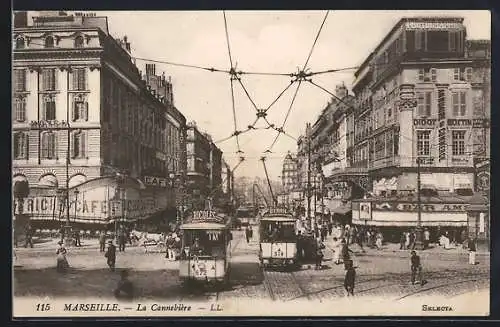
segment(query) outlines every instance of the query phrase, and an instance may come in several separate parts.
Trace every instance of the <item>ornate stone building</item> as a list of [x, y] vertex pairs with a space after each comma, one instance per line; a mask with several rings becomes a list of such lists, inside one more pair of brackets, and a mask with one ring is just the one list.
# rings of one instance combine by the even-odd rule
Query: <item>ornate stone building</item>
[[[183, 136], [185, 117], [174, 107], [171, 82], [163, 76], [155, 76], [154, 68], [148, 66], [144, 80], [131, 56], [128, 38], [116, 39], [109, 34], [107, 17], [98, 17], [93, 14], [79, 14], [69, 15], [64, 12], [16, 12], [14, 17], [13, 42], [13, 132], [13, 181], [28, 183], [31, 197], [46, 203], [50, 200], [53, 205], [28, 210], [33, 219], [55, 220], [60, 208], [56, 208], [57, 190], [72, 189], [70, 195], [76, 221], [86, 222], [92, 215], [79, 205], [85, 200], [85, 194], [72, 194], [79, 186], [100, 179], [116, 186], [113, 178], [119, 173], [138, 187], [145, 188], [142, 182], [146, 174], [164, 178], [172, 174], [181, 174], [185, 169], [184, 141]], [[173, 208], [175, 216], [175, 203], [171, 186], [153, 190], [155, 194], [165, 194], [165, 200], [158, 208], [136, 215], [146, 218], [157, 211]], [[111, 222], [109, 213], [103, 212], [99, 223]], [[135, 194], [134, 201], [140, 201], [143, 196]], [[127, 199], [126, 191], [121, 200]]]

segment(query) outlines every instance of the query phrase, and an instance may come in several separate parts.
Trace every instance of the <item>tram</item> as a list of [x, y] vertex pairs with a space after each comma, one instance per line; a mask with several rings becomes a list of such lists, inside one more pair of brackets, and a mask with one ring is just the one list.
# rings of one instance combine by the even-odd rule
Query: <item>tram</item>
[[228, 284], [229, 280], [232, 235], [230, 231], [230, 221], [227, 216], [208, 210], [193, 212], [193, 216], [180, 226], [182, 237], [182, 245], [179, 266], [179, 276], [183, 284], [186, 285], [194, 281], [209, 283]]
[[239, 207], [236, 211], [236, 218], [240, 221], [242, 226], [247, 226], [256, 224], [257, 220], [257, 215], [256, 210], [252, 207]]
[[260, 218], [259, 230], [260, 242], [260, 250], [259, 254], [260, 264], [264, 269], [271, 266], [278, 267], [293, 267], [298, 265], [297, 250], [297, 243], [296, 224], [295, 219], [291, 213], [285, 208], [270, 208], [265, 210]]

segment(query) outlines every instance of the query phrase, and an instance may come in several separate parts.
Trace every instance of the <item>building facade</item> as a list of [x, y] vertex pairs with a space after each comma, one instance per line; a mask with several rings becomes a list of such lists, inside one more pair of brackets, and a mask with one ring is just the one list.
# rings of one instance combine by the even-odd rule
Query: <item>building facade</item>
[[282, 185], [285, 193], [288, 193], [298, 189], [299, 185], [298, 180], [298, 165], [296, 155], [288, 152], [283, 161], [281, 178], [282, 180]]
[[[422, 216], [422, 226], [435, 227], [439, 226], [462, 229], [468, 227], [464, 207], [474, 192], [475, 158], [489, 158], [490, 86], [490, 41], [467, 40], [462, 18], [439, 18], [406, 18], [399, 21], [356, 72], [356, 81], [352, 89], [356, 92], [354, 140], [352, 163], [354, 167], [365, 168], [370, 180], [370, 190], [373, 194], [373, 201], [394, 202], [385, 209], [383, 221], [370, 214], [371, 219], [362, 219], [358, 204], [353, 216], [353, 222], [372, 225], [409, 227], [417, 225], [417, 214], [413, 211], [407, 214], [401, 214], [401, 208], [411, 208], [402, 204], [415, 203], [418, 177], [421, 182], [420, 191], [430, 197], [424, 197], [439, 215]], [[450, 214], [447, 208], [456, 208], [456, 214]], [[374, 213], [381, 207], [371, 204]], [[389, 207], [396, 208], [391, 215]]]
[[[94, 187], [119, 188], [118, 184], [129, 185], [131, 189], [114, 193], [124, 202], [133, 195], [136, 205], [148, 200], [135, 191], [135, 187], [156, 195], [160, 194], [167, 200], [156, 208], [135, 214], [134, 219], [144, 219], [163, 211], [173, 210], [175, 217], [175, 205], [173, 188], [163, 183], [161, 188], [144, 186], [144, 177], [151, 175], [162, 178], [185, 171], [185, 160], [182, 156], [182, 134], [185, 118], [173, 105], [172, 87], [169, 81], [156, 77], [161, 83], [152, 83], [152, 72], [148, 69], [145, 81], [131, 58], [130, 44], [126, 38], [116, 39], [109, 34], [107, 18], [81, 14], [69, 15], [63, 12], [17, 12], [14, 19], [15, 23], [13, 34], [13, 182], [27, 183], [34, 201], [46, 202], [50, 200], [53, 205], [23, 210], [34, 218], [44, 220], [53, 220], [63, 200], [55, 195], [56, 191], [66, 190], [65, 194], [74, 210], [75, 222], [85, 223], [89, 218], [79, 206], [82, 201], [101, 201], [102, 199], [92, 199], [82, 191], [72, 193], [81, 185], [97, 180], [103, 180]], [[110, 212], [102, 214], [98, 223], [109, 224], [116, 218]], [[138, 182], [125, 183], [115, 181], [116, 174]], [[119, 219], [125, 219], [126, 205]]]
[[187, 123], [186, 142], [187, 174], [186, 175], [188, 189], [193, 198], [193, 206], [199, 208], [203, 208], [207, 199], [211, 197], [214, 205], [220, 205], [220, 200], [222, 196], [222, 152], [214, 143], [210, 135], [199, 130], [195, 122], [191, 122]]

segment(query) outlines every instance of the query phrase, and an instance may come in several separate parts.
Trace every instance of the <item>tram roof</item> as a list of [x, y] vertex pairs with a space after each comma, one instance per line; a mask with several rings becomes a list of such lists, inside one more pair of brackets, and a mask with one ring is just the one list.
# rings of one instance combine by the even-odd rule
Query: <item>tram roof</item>
[[182, 230], [220, 230], [227, 229], [229, 225], [225, 224], [212, 222], [192, 222], [190, 223], [186, 223], [180, 226], [181, 231]]
[[275, 215], [277, 216], [267, 216], [267, 215], [260, 218], [261, 221], [268, 221], [287, 222], [295, 222], [296, 219], [292, 216], [287, 216], [279, 215], [281, 216]]

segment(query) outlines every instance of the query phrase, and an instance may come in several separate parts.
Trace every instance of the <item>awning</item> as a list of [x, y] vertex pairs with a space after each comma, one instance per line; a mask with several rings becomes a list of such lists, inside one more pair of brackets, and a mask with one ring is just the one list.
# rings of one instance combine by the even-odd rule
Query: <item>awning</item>
[[[378, 226], [383, 227], [417, 227], [417, 221], [385, 221], [363, 220], [353, 219], [351, 223], [358, 225]], [[467, 227], [467, 221], [430, 221], [428, 222], [422, 222], [421, 226], [424, 227]]]
[[345, 215], [350, 212], [352, 211], [352, 209], [350, 205], [342, 205], [332, 210], [332, 212], [338, 214]]

